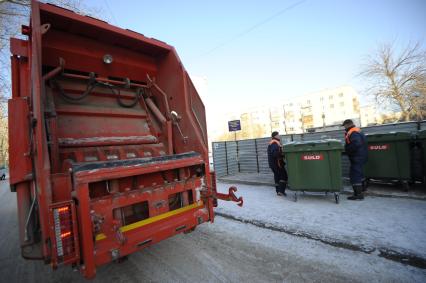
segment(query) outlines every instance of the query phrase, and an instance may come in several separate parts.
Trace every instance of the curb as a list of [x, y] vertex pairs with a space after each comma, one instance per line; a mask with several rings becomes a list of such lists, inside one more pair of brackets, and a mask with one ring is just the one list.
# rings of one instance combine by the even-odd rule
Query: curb
[[245, 219], [224, 213], [219, 212], [215, 212], [215, 215], [231, 220], [255, 226], [263, 229], [267, 229], [272, 231], [285, 233], [286, 234], [311, 240], [317, 241], [327, 245], [368, 254], [376, 254], [380, 257], [406, 265], [416, 267], [422, 269], [426, 269], [426, 258], [408, 253], [403, 253], [388, 248], [378, 247], [371, 247], [358, 245], [315, 235], [298, 230], [293, 230], [282, 227], [273, 226], [272, 224], [267, 223], [256, 220]]

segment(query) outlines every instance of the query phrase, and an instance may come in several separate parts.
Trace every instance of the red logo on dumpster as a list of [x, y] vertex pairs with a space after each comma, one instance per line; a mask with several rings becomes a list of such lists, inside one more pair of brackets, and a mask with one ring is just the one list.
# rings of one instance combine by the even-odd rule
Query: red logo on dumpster
[[390, 146], [388, 145], [390, 144], [384, 144], [382, 145], [370, 145], [369, 148], [370, 151], [379, 151], [388, 150]]
[[315, 154], [313, 155], [303, 155], [302, 154], [301, 159], [305, 161], [322, 160], [324, 159], [324, 156], [321, 154]]

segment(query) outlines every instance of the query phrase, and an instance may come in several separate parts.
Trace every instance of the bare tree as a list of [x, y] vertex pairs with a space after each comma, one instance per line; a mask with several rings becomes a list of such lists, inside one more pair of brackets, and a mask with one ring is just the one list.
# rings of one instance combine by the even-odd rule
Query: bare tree
[[4, 167], [8, 162], [8, 122], [6, 118], [4, 117], [0, 117], [0, 167]]
[[[20, 28], [22, 24], [29, 24], [29, 18], [31, 2], [30, 0], [0, 0], [0, 164], [7, 162], [7, 148], [8, 144], [7, 119], [7, 108], [6, 104], [7, 100], [11, 95], [10, 55], [9, 41], [11, 37], [20, 37]], [[84, 5], [82, 0], [52, 0], [51, 3], [74, 11], [80, 14], [93, 15], [104, 15], [101, 9], [96, 9]]]
[[426, 51], [421, 49], [420, 43], [408, 44], [406, 48], [399, 52], [395, 51], [393, 44], [386, 44], [380, 47], [375, 54], [368, 57], [361, 73], [362, 76], [368, 81], [370, 86], [366, 92], [375, 97], [377, 103], [383, 107], [395, 106], [402, 112], [402, 120], [407, 121], [414, 118], [421, 119], [426, 119]]
[[[10, 60], [9, 41], [11, 37], [19, 37], [21, 24], [29, 24], [29, 18], [31, 2], [30, 0], [0, 0], [0, 79], [0, 104], [4, 104], [7, 98], [10, 97]], [[94, 16], [104, 15], [101, 9], [97, 8], [89, 7], [83, 4], [84, 1], [80, 0], [53, 0], [49, 3], [75, 11], [76, 13]], [[5, 115], [4, 110], [0, 114]]]

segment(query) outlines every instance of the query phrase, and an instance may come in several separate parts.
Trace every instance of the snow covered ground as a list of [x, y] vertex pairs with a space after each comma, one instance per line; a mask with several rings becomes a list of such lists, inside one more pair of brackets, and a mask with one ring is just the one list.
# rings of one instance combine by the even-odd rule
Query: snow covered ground
[[[243, 223], [218, 216], [213, 224], [205, 222], [190, 234], [181, 234], [163, 241], [129, 256], [128, 260], [121, 263], [110, 263], [98, 268], [96, 277], [92, 282], [273, 282], [416, 282], [426, 282], [426, 269], [403, 264], [381, 257], [376, 253], [365, 253], [344, 248], [336, 247], [307, 238], [291, 235], [271, 229], [260, 228], [255, 225]], [[16, 213], [16, 194], [9, 191], [7, 181], [0, 181], [0, 282], [88, 282], [78, 272], [74, 272], [70, 266], [62, 266], [55, 270], [41, 261], [24, 260], [20, 254]], [[270, 203], [274, 198], [271, 189], [259, 192]], [[248, 196], [252, 188], [245, 188], [249, 192], [244, 193], [248, 205], [238, 211], [244, 211], [253, 203]], [[317, 201], [331, 207], [336, 207], [332, 200], [328, 201], [320, 197]], [[283, 199], [277, 199], [278, 204], [291, 203]], [[300, 199], [299, 205], [307, 204], [306, 200]], [[273, 209], [273, 206], [263, 205], [268, 209]], [[239, 191], [245, 191], [241, 185]], [[282, 220], [288, 219], [284, 214]]]
[[[242, 277], [242, 269], [235, 272], [236, 277], [222, 281], [229, 282], [342, 282], [426, 282], [426, 270], [394, 262], [380, 257], [374, 253], [370, 254], [334, 247], [308, 239], [297, 237], [283, 233], [259, 228], [249, 224], [238, 223], [237, 221], [229, 221], [218, 216], [216, 221], [208, 233], [212, 238], [219, 239], [228, 247], [222, 253], [238, 254], [234, 248], [242, 248], [242, 243], [246, 243], [247, 247], [241, 249], [242, 255], [237, 255], [237, 262], [244, 263], [252, 258], [257, 258], [259, 271], [254, 274], [248, 270], [247, 275], [252, 277]], [[224, 269], [225, 277], [230, 274]], [[232, 241], [234, 237], [238, 238], [237, 242]], [[218, 243], [212, 242], [216, 246], [220, 247]], [[203, 226], [201, 233], [207, 228]]]
[[[352, 249], [357, 249], [369, 253], [380, 253], [385, 252], [416, 256], [425, 260], [426, 256], [426, 201], [417, 200], [375, 197], [368, 197], [363, 201], [352, 201], [346, 200], [346, 195], [341, 195], [340, 204], [335, 204], [333, 195], [300, 195], [298, 202], [294, 202], [291, 191], [287, 197], [278, 197], [275, 192], [275, 188], [266, 186], [238, 185], [237, 195], [244, 197], [244, 206], [241, 208], [230, 202], [221, 202], [215, 212], [245, 222], [252, 223], [262, 227], [270, 227], [274, 230], [287, 232], [294, 235], [298, 235], [328, 243], [336, 243], [336, 246], [346, 246]], [[226, 192], [230, 184], [218, 183], [218, 192]]]

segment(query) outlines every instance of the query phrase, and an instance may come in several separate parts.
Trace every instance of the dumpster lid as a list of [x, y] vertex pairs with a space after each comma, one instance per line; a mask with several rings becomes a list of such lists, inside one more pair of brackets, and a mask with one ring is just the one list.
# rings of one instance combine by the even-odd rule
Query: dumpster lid
[[369, 142], [381, 142], [404, 141], [408, 141], [412, 139], [413, 138], [413, 134], [409, 132], [391, 132], [387, 133], [378, 133], [366, 134], [367, 140]]
[[323, 140], [301, 141], [287, 143], [283, 145], [283, 151], [286, 152], [295, 152], [316, 151], [340, 150], [343, 150], [343, 145], [342, 141], [335, 139], [325, 139]]

